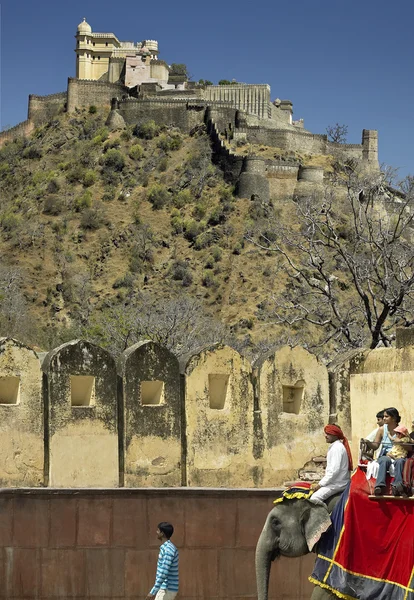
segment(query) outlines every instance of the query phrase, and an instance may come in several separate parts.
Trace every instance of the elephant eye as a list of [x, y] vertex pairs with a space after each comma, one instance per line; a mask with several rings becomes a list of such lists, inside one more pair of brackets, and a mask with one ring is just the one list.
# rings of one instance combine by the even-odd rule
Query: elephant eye
[[280, 531], [281, 527], [281, 523], [279, 519], [275, 517], [272, 517], [271, 522], [271, 526], [274, 531], [278, 533]]

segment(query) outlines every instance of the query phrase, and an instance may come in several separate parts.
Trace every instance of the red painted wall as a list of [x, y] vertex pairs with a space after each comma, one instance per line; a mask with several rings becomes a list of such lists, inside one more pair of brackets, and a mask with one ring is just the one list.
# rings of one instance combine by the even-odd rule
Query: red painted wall
[[[219, 490], [186, 488], [160, 489], [72, 490], [48, 489], [0, 490], [0, 597], [9, 599], [66, 600], [70, 598], [107, 600], [115, 598], [139, 600], [145, 598], [154, 582], [159, 543], [155, 534], [157, 523], [163, 520], [171, 521], [175, 528], [173, 540], [180, 550], [180, 600], [213, 599], [239, 600], [256, 597], [254, 562], [255, 545], [267, 514], [278, 492], [267, 490]], [[309, 600], [312, 588], [307, 579], [312, 567], [315, 556], [309, 555], [301, 559], [281, 559], [273, 565], [269, 598], [281, 600]]]

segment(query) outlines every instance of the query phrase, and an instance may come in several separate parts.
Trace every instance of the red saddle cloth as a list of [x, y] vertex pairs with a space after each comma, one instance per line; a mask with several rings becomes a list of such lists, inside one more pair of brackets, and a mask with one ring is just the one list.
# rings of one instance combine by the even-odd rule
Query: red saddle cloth
[[363, 469], [358, 469], [352, 477], [350, 486], [332, 513], [332, 526], [321, 540], [317, 553], [318, 557], [310, 580], [317, 585], [329, 589], [341, 598], [363, 600], [414, 600], [414, 501], [407, 499], [370, 499], [371, 490]]

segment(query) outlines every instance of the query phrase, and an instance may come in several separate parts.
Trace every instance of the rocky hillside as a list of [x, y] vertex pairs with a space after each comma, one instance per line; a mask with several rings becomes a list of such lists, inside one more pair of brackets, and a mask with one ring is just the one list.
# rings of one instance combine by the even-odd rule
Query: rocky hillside
[[[270, 248], [260, 248], [246, 240], [259, 222], [265, 227], [267, 222], [294, 223], [297, 219], [295, 202], [284, 201], [264, 206], [257, 200], [237, 199], [218, 168], [212, 163], [209, 139], [202, 127], [187, 137], [174, 128], [159, 128], [154, 122], [112, 133], [105, 126], [106, 115], [93, 107], [72, 115], [65, 114], [33, 132], [30, 138], [7, 143], [0, 150], [1, 201], [0, 206], [0, 247], [3, 259], [0, 270], [0, 326], [2, 335], [12, 335], [25, 342], [47, 349], [74, 337], [83, 336], [117, 353], [141, 337], [152, 337], [182, 355], [210, 342], [224, 341], [232, 344], [252, 358], [265, 350], [287, 342], [312, 346], [314, 328], [297, 322], [288, 327], [277, 324], [267, 308], [271, 300], [289, 291], [286, 272], [281, 268], [281, 256]], [[263, 154], [272, 150], [261, 148]]]

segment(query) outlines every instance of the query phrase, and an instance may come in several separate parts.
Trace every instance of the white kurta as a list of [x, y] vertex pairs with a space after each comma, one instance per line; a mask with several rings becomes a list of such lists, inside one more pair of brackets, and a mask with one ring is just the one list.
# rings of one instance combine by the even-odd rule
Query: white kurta
[[347, 452], [341, 440], [337, 440], [331, 444], [327, 454], [327, 464], [325, 474], [319, 483], [320, 487], [310, 498], [312, 500], [324, 500], [334, 494], [344, 490], [350, 480], [350, 476]]

